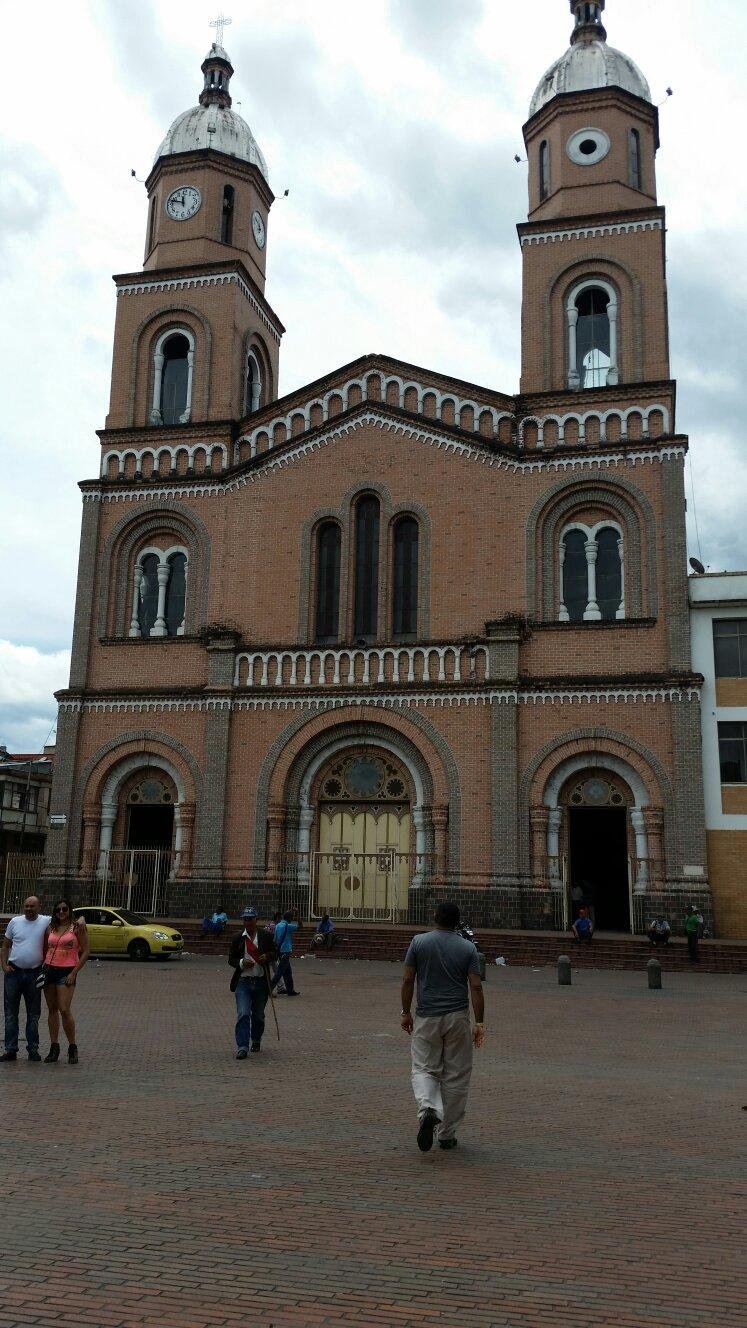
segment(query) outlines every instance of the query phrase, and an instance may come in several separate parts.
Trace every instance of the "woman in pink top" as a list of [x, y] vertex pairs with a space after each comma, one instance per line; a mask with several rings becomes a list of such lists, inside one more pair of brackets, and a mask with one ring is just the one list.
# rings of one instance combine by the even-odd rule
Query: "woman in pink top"
[[89, 945], [86, 925], [82, 918], [73, 920], [71, 903], [64, 899], [57, 902], [52, 911], [51, 922], [45, 934], [44, 951], [45, 979], [44, 993], [48, 1009], [48, 1022], [51, 1044], [45, 1063], [56, 1063], [60, 1055], [59, 1032], [61, 1019], [68, 1042], [68, 1062], [75, 1065], [78, 1061], [75, 1024], [71, 1010], [77, 975], [89, 957]]

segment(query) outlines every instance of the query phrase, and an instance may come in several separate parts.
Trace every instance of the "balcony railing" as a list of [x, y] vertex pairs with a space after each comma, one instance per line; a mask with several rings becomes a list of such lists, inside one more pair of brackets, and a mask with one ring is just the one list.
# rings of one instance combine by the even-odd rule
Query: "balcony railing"
[[372, 686], [437, 684], [483, 682], [489, 678], [489, 658], [487, 645], [437, 644], [342, 648], [322, 647], [295, 650], [279, 648], [241, 653], [236, 660], [234, 685], [249, 688], [348, 686]]

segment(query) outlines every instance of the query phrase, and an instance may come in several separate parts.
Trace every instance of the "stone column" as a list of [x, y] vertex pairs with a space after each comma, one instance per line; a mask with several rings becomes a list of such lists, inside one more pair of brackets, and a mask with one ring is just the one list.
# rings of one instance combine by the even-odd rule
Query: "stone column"
[[651, 884], [656, 888], [660, 888], [665, 878], [664, 849], [663, 843], [664, 821], [664, 813], [661, 807], [646, 806], [643, 810], [643, 817], [647, 835]]
[[167, 563], [160, 561], [157, 569], [158, 589], [157, 612], [156, 618], [150, 635], [154, 637], [167, 636], [167, 626], [165, 618], [167, 588], [171, 569]]
[[569, 613], [566, 605], [564, 601], [564, 564], [566, 552], [565, 540], [561, 539], [559, 550], [559, 613], [558, 615], [559, 621], [569, 622]]
[[624, 542], [621, 537], [617, 542], [620, 562], [620, 575], [621, 597], [620, 603], [615, 615], [618, 620], [624, 619], [626, 615], [625, 600], [625, 574], [624, 551]]
[[130, 638], [138, 638], [142, 636], [139, 620], [140, 594], [142, 579], [142, 568], [139, 561], [134, 568], [133, 579], [133, 589], [131, 619], [129, 631]]
[[640, 895], [645, 894], [649, 883], [649, 854], [648, 841], [643, 811], [635, 807], [630, 813], [631, 822], [635, 836], [636, 866], [634, 874], [633, 887], [635, 894]]
[[192, 347], [189, 348], [187, 358], [188, 372], [186, 394], [186, 406], [185, 410], [180, 416], [180, 422], [183, 423], [189, 422], [191, 414], [192, 393], [193, 385], [194, 352]]
[[149, 418], [149, 422], [151, 425], [164, 423], [160, 407], [160, 401], [164, 359], [163, 352], [158, 352], [154, 357], [154, 372], [152, 406]]
[[277, 882], [282, 878], [282, 856], [285, 845], [286, 805], [281, 803], [270, 803], [268, 809], [268, 824], [266, 873], [268, 881]]
[[223, 855], [232, 706], [233, 681], [238, 633], [228, 631], [212, 634], [208, 640], [208, 689], [213, 703], [207, 711], [205, 726], [205, 758], [201, 798], [197, 809], [196, 832], [195, 870], [202, 876], [217, 879], [223, 874]]
[[179, 875], [189, 871], [192, 863], [193, 839], [196, 810], [195, 804], [185, 802], [179, 806], [181, 834], [181, 841], [178, 868]]
[[547, 842], [548, 872], [551, 888], [556, 889], [562, 889], [562, 881], [560, 867], [559, 840], [563, 811], [561, 807], [549, 809], [547, 829]]
[[608, 371], [607, 380], [607, 385], [617, 385], [619, 378], [618, 353], [618, 306], [616, 300], [610, 299], [607, 309], [610, 331], [610, 366]]
[[587, 600], [587, 606], [583, 616], [583, 621], [601, 620], [601, 614], [596, 597], [597, 593], [596, 584], [596, 564], [598, 553], [598, 547], [595, 539], [589, 539], [584, 545], [587, 562], [587, 577], [588, 581]]
[[434, 805], [431, 813], [434, 832], [434, 841], [436, 876], [445, 877], [448, 870], [448, 828], [449, 810], [447, 805]]
[[533, 886], [540, 889], [547, 888], [547, 873], [546, 868], [549, 809], [544, 806], [530, 808], [531, 854], [531, 869]]
[[568, 388], [578, 388], [580, 383], [580, 377], [577, 364], [577, 353], [576, 334], [578, 319], [578, 311], [575, 305], [567, 308], [568, 338]]

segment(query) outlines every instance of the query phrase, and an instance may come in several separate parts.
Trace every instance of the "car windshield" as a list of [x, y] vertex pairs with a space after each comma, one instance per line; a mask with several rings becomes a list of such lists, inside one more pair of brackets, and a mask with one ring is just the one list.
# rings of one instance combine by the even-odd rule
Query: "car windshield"
[[140, 926], [145, 925], [149, 925], [149, 919], [125, 909], [117, 909], [117, 916], [124, 920], [127, 924]]

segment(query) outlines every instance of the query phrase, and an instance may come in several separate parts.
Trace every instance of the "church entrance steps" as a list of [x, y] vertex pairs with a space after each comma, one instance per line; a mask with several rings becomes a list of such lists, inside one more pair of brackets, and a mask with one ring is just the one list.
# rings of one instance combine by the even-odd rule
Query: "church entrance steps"
[[[708, 940], [700, 942], [701, 961], [697, 966], [690, 963], [684, 938], [672, 939], [668, 946], [654, 951], [645, 938], [598, 933], [590, 946], [580, 946], [565, 932], [500, 931], [477, 929], [479, 948], [484, 951], [489, 965], [499, 956], [505, 957], [508, 965], [539, 966], [555, 965], [560, 954], [568, 954], [574, 967], [644, 970], [649, 959], [655, 955], [665, 972], [698, 970], [707, 972], [740, 973], [747, 971], [747, 942]], [[330, 959], [353, 959], [403, 961], [411, 936], [425, 928], [337, 922], [336, 926], [341, 942], [332, 952], [313, 949], [314, 955], [324, 962]], [[171, 918], [168, 922], [182, 932], [187, 952], [225, 957], [231, 937], [240, 929], [240, 923], [230, 922], [221, 938], [208, 937], [200, 939], [200, 921]], [[297, 959], [312, 951], [313, 927], [305, 926], [296, 933], [294, 951]]]

